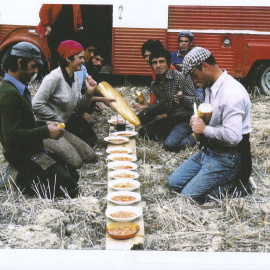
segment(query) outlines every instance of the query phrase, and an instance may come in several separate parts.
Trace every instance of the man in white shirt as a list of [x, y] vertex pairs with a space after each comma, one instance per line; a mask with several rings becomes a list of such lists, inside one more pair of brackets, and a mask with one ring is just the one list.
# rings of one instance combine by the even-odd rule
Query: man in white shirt
[[185, 57], [183, 63], [183, 73], [186, 77], [190, 73], [195, 87], [199, 84], [206, 90], [205, 103], [209, 103], [213, 105], [213, 111], [212, 116], [208, 125], [199, 117], [193, 116], [190, 122], [193, 132], [200, 134], [201, 138], [200, 142], [201, 150], [181, 165], [168, 179], [168, 186], [186, 196], [190, 197], [199, 202], [204, 202], [212, 196], [218, 196], [222, 193], [232, 193], [236, 190], [244, 196], [247, 192], [246, 187], [251, 171], [251, 160], [249, 136], [251, 131], [250, 120], [250, 100], [247, 92], [245, 88], [225, 71], [219, 68], [211, 52], [203, 48], [195, 47]]

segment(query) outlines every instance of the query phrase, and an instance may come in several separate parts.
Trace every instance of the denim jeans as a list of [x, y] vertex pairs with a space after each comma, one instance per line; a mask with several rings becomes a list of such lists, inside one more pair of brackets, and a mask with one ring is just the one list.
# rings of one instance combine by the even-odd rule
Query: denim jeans
[[204, 93], [204, 89], [200, 88], [196, 88], [195, 90], [197, 94], [198, 95], [201, 102], [202, 104], [204, 101], [204, 97], [205, 99]]
[[170, 175], [167, 183], [169, 187], [179, 192], [183, 195], [200, 202], [205, 202], [209, 197], [209, 195], [214, 196], [218, 196], [222, 193], [233, 190], [237, 186], [239, 181], [241, 157], [238, 151], [222, 152], [213, 151], [209, 149], [205, 150], [201, 150], [179, 166], [174, 173]]
[[139, 131], [139, 135], [142, 137], [146, 137], [151, 140], [160, 141], [164, 141], [163, 146], [165, 150], [170, 151], [178, 152], [183, 149], [187, 146], [195, 146], [196, 142], [192, 134], [192, 130], [187, 122], [175, 123], [175, 121], [167, 118], [163, 118], [161, 119], [156, 119], [142, 126], [142, 127]]
[[163, 144], [164, 149], [168, 151], [171, 151], [178, 152], [182, 149], [186, 148], [188, 146], [192, 146], [196, 145], [196, 142], [192, 134], [192, 130], [188, 123], [187, 122], [183, 122], [178, 124], [172, 129], [172, 130], [165, 140]]

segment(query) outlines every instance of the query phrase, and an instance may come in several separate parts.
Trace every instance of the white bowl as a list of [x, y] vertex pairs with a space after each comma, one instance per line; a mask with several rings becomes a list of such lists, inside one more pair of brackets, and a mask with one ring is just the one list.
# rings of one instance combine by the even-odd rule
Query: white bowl
[[110, 178], [119, 179], [126, 179], [130, 180], [135, 179], [139, 177], [139, 174], [137, 172], [124, 170], [113, 170], [115, 171], [110, 171], [108, 174], [108, 175]]
[[137, 135], [139, 133], [135, 131], [131, 131], [125, 130], [127, 131], [119, 131], [114, 133], [115, 136], [131, 137], [133, 137]]
[[136, 156], [128, 154], [110, 154], [112, 155], [108, 155], [107, 159], [111, 161], [126, 161], [133, 162], [137, 160]]
[[107, 153], [110, 154], [128, 154], [132, 152], [133, 151], [129, 148], [127, 147], [123, 147], [119, 146], [117, 147], [108, 147], [106, 150]]
[[138, 168], [137, 164], [131, 162], [127, 162], [123, 161], [124, 162], [118, 161], [120, 162], [116, 161], [113, 161], [115, 162], [109, 162], [108, 164], [108, 168], [114, 170], [134, 170]]
[[[109, 201], [115, 203], [113, 204], [122, 205], [130, 205], [139, 202], [141, 199], [141, 195], [139, 193], [127, 191], [116, 191], [118, 192], [114, 192], [108, 193], [107, 198]], [[121, 197], [126, 196], [131, 197], [136, 199], [133, 200], [123, 201], [119, 201], [112, 199], [117, 196], [117, 197], [119, 196]]]
[[[140, 186], [140, 182], [136, 180], [124, 179], [115, 179], [117, 180], [110, 181], [108, 184], [109, 188], [111, 188], [117, 191], [131, 191], [139, 188]], [[129, 185], [131, 186], [126, 186]], [[116, 186], [117, 185], [119, 186]]]
[[125, 143], [129, 141], [129, 138], [120, 136], [108, 136], [110, 137], [105, 137], [104, 140], [109, 143], [112, 144], [121, 144]]
[[[121, 222], [125, 222], [134, 220], [142, 215], [142, 210], [139, 208], [132, 206], [116, 206], [114, 207], [108, 208], [105, 213], [106, 216], [111, 219], [115, 221]], [[112, 217], [111, 214], [118, 212], [120, 211], [131, 212], [133, 212], [135, 215], [136, 216], [124, 218], [119, 217]]]

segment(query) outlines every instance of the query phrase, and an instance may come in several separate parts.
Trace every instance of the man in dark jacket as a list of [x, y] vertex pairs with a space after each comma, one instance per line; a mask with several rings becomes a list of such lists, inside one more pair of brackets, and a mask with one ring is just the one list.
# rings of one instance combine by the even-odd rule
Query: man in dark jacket
[[42, 197], [50, 198], [67, 194], [71, 197], [75, 197], [78, 192], [78, 186], [77, 182], [78, 178], [77, 174], [74, 170], [72, 177], [60, 163], [47, 154], [43, 146], [43, 139], [49, 138], [58, 139], [64, 135], [64, 128], [57, 127], [59, 123], [54, 122], [36, 122], [32, 111], [31, 96], [27, 86], [31, 79], [38, 71], [38, 65], [42, 64], [40, 51], [37, 47], [27, 42], [21, 42], [13, 46], [7, 63], [9, 68], [4, 78], [0, 87], [0, 140], [3, 147], [3, 153], [10, 166], [18, 170], [18, 174], [16, 183], [19, 188], [27, 194], [31, 195], [38, 194]]

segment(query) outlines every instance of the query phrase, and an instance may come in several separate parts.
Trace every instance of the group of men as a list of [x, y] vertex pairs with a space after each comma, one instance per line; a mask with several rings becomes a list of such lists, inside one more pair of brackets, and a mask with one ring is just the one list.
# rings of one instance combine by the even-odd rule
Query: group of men
[[[250, 120], [250, 100], [246, 89], [226, 72], [218, 67], [214, 57], [209, 50], [199, 47], [191, 48], [194, 37], [190, 31], [181, 31], [178, 36], [179, 50], [171, 54], [161, 46], [159, 42], [148, 40], [142, 47], [142, 55], [153, 70], [155, 78], [151, 85], [152, 95], [149, 104], [136, 104], [135, 108], [141, 110], [138, 115], [143, 125], [139, 131], [140, 136], [153, 140], [162, 141], [164, 149], [177, 152], [182, 149], [196, 144], [193, 133], [200, 134], [200, 151], [182, 164], [169, 178], [167, 183], [169, 187], [186, 196], [203, 203], [213, 196], [220, 196], [227, 193], [239, 196], [243, 196], [249, 193], [248, 183], [252, 167], [249, 137], [251, 131]], [[210, 104], [214, 107], [209, 125], [205, 123], [202, 119], [194, 115], [194, 103], [198, 104], [202, 102]], [[153, 103], [152, 94], [157, 98]]]
[[[192, 146], [196, 144], [193, 133], [201, 134], [200, 146], [201, 150], [182, 164], [168, 179], [168, 186], [184, 195], [200, 202], [204, 202], [212, 196], [217, 196], [226, 192], [232, 193], [237, 189], [241, 191], [242, 195], [247, 193], [247, 184], [251, 171], [251, 159], [249, 137], [251, 131], [250, 120], [250, 100], [245, 88], [225, 71], [219, 68], [211, 52], [204, 48], [196, 47], [186, 53], [180, 48], [187, 48], [187, 42], [190, 46], [193, 38], [187, 37], [188, 41], [182, 38], [190, 33], [179, 33], [179, 52], [171, 54], [160, 45], [156, 46], [150, 51], [145, 47], [142, 53], [154, 72], [155, 79], [150, 86], [156, 100], [143, 106], [138, 104], [134, 107], [143, 111], [139, 114], [142, 124], [139, 132], [140, 136], [154, 140], [164, 140], [164, 149], [177, 152], [188, 146]], [[51, 138], [56, 140], [63, 136], [63, 129], [58, 127], [59, 123], [51, 122], [36, 122], [33, 114], [28, 84], [33, 76], [38, 70], [38, 65], [42, 64], [40, 50], [35, 46], [26, 42], [22, 42], [13, 46], [8, 63], [9, 69], [0, 87], [0, 140], [3, 147], [3, 153], [9, 164], [18, 170], [17, 184], [23, 186], [28, 192], [33, 193], [33, 183], [38, 191], [54, 192], [54, 196], [63, 196], [67, 192], [71, 198], [78, 195], [78, 175], [76, 171], [69, 168], [57, 157], [52, 153], [48, 153], [42, 143], [43, 139]], [[93, 70], [100, 70], [104, 60], [101, 54], [95, 53], [95, 45], [84, 43], [84, 50], [85, 67], [82, 65], [82, 70], [77, 72], [78, 76], [82, 76], [82, 90], [85, 75], [89, 73], [95, 77]], [[194, 103], [199, 104], [200, 99], [196, 91], [199, 87], [205, 91], [204, 102], [212, 104], [213, 110], [210, 122], [207, 126], [203, 120], [193, 115]], [[174, 64], [181, 72], [172, 69], [172, 59]]]

